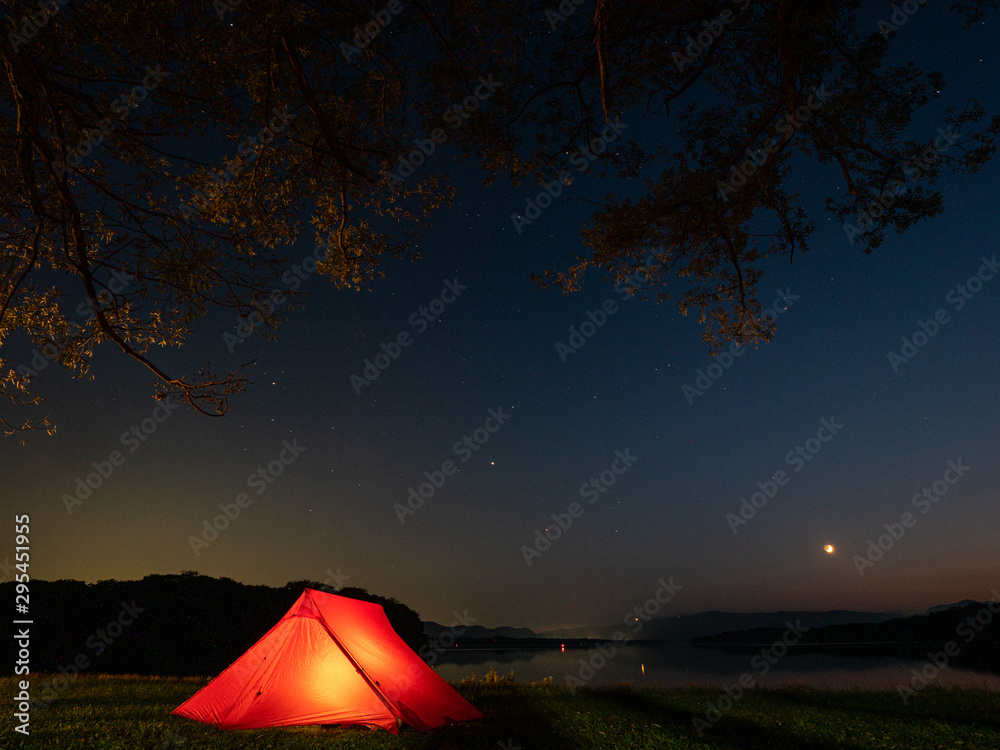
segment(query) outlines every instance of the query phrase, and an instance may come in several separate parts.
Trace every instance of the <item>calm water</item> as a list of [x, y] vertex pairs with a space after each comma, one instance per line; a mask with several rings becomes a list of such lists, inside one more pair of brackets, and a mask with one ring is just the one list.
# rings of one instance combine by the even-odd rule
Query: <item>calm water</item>
[[[788, 653], [761, 676], [762, 660], [751, 661], [758, 652], [729, 653], [714, 649], [696, 649], [689, 645], [623, 646], [597, 670], [587, 684], [597, 686], [629, 681], [637, 687], [723, 686], [736, 684], [743, 673], [749, 673], [757, 684], [770, 687], [794, 684], [839, 689], [854, 687], [894, 690], [897, 684], [909, 685], [913, 670], [926, 666], [926, 661], [892, 657], [862, 658], [836, 655]], [[459, 681], [475, 672], [480, 678], [491, 669], [505, 675], [512, 670], [517, 681], [533, 681], [552, 676], [556, 685], [567, 685], [567, 675], [580, 676], [581, 659], [599, 666], [602, 658], [597, 650], [569, 649], [564, 653], [557, 650], [464, 650], [455, 648], [440, 653], [434, 669], [446, 680]], [[934, 684], [945, 686], [959, 685], [1000, 690], [1000, 675], [945, 666], [933, 679]]]

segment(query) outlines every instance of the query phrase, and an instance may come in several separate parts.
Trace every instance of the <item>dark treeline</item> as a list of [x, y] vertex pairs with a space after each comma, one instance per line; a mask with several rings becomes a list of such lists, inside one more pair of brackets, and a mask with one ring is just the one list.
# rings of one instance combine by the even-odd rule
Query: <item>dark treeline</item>
[[[307, 587], [380, 604], [397, 633], [415, 651], [427, 641], [418, 614], [394, 599], [377, 596], [355, 587], [336, 589], [317, 582], [296, 581], [279, 588], [260, 585], [246, 585], [227, 578], [218, 579], [187, 571], [178, 575], [150, 575], [139, 581], [106, 580], [91, 584], [73, 580], [46, 581], [34, 580], [30, 582], [31, 672], [55, 672], [80, 660], [88, 673], [127, 673], [157, 675], [217, 675], [276, 624]], [[2, 647], [4, 670], [12, 670], [16, 658], [13, 638], [6, 638]], [[0, 599], [14, 602], [14, 582], [0, 584]]]
[[[812, 628], [795, 640], [794, 647], [801, 650], [828, 651], [865, 656], [890, 655], [926, 658], [929, 652], [946, 654], [951, 665], [1000, 673], [1000, 602], [973, 602], [926, 614], [871, 623], [854, 623]], [[786, 631], [779, 628], [758, 628], [691, 639], [694, 645], [757, 650], [760, 646], [781, 641]]]

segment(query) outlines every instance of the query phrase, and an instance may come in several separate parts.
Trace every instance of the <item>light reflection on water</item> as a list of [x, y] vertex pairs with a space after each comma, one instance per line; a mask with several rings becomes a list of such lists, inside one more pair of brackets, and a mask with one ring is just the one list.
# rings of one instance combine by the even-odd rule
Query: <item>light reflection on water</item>
[[[772, 666], [759, 658], [752, 662], [757, 652], [730, 653], [715, 649], [697, 649], [688, 645], [628, 645], [621, 648], [586, 682], [593, 687], [631, 681], [636, 687], [722, 686], [735, 684], [745, 672], [754, 677], [754, 684], [769, 687], [796, 685], [842, 689], [854, 687], [872, 689], [895, 689], [898, 684], [909, 685], [913, 669], [921, 670], [927, 661], [896, 657], [857, 657], [828, 654], [803, 654], [792, 651]], [[505, 676], [513, 670], [516, 681], [536, 681], [551, 676], [555, 685], [567, 685], [567, 675], [581, 677], [581, 660], [598, 666], [601, 662], [598, 650], [570, 649], [562, 653], [557, 649], [535, 650], [466, 650], [454, 648], [439, 653], [434, 669], [446, 680], [457, 682], [475, 672], [480, 678], [492, 669]], [[1000, 690], [1000, 675], [944, 666], [933, 679], [934, 684], [942, 686], [964, 686]], [[768, 673], [761, 674], [766, 664]]]

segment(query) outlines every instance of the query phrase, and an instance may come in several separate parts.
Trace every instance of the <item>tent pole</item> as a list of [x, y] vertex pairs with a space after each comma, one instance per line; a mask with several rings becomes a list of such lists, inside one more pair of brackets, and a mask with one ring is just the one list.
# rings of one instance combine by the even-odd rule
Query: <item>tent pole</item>
[[[389, 711], [396, 719], [397, 729], [401, 726], [402, 718], [379, 686], [369, 677], [365, 671], [343, 645], [327, 624], [319, 608], [314, 606], [315, 611], [320, 614], [319, 620], [326, 631], [351, 664], [380, 699]], [[312, 601], [311, 593], [310, 595], [310, 601]]]

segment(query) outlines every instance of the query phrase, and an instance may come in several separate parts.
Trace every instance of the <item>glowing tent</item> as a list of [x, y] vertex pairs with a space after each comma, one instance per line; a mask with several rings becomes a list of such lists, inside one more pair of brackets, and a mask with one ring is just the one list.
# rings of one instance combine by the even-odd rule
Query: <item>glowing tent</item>
[[482, 714], [455, 691], [403, 642], [390, 625], [381, 605], [306, 589], [286, 615], [240, 658], [172, 713], [227, 729], [316, 724], [359, 724], [383, 728], [396, 735], [403, 722], [423, 732], [448, 722], [480, 718]]

